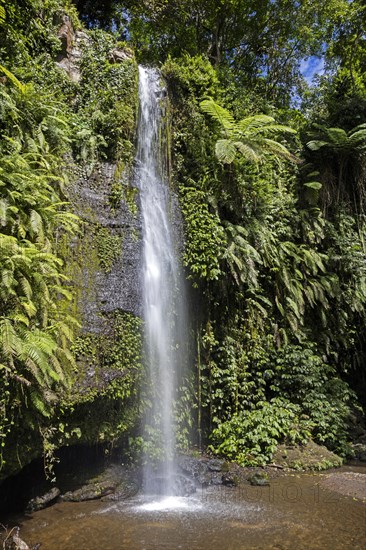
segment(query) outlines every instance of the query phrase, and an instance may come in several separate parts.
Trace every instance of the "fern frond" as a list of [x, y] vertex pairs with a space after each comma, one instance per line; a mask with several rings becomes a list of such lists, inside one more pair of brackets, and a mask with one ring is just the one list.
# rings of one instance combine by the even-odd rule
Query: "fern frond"
[[33, 231], [39, 238], [41, 242], [44, 240], [44, 229], [42, 217], [40, 215], [37, 211], [32, 209], [30, 213], [30, 225]]
[[273, 117], [259, 114], [260, 115], [255, 115], [247, 117], [241, 120], [234, 125], [234, 130], [238, 130], [241, 132], [245, 132], [249, 129], [258, 129], [263, 128], [270, 124], [272, 124], [276, 121]]
[[237, 152], [237, 148], [235, 144], [231, 140], [227, 139], [221, 139], [216, 142], [215, 148], [215, 152], [217, 157], [220, 162], [224, 163], [229, 164], [233, 162], [236, 156]]
[[263, 141], [263, 145], [266, 150], [270, 153], [280, 156], [281, 156], [289, 160], [296, 160], [294, 156], [289, 151], [285, 146], [278, 142], [274, 140], [268, 138], [264, 138]]
[[47, 418], [51, 417], [51, 413], [49, 408], [44, 399], [44, 395], [39, 393], [40, 392], [35, 389], [31, 389], [30, 394], [30, 399], [33, 406], [41, 415]]
[[312, 140], [306, 143], [306, 147], [312, 151], [317, 151], [323, 147], [324, 147], [328, 145], [328, 142], [324, 141], [316, 140]]
[[26, 85], [22, 84], [15, 76], [15, 75], [5, 68], [4, 66], [0, 65], [0, 71], [4, 73], [6, 76], [19, 91], [23, 94], [25, 93], [26, 89]]
[[253, 146], [255, 144], [249, 145], [249, 144], [242, 141], [235, 141], [234, 144], [238, 151], [240, 151], [243, 156], [248, 160], [255, 163], [259, 162], [260, 158], [260, 156]]
[[234, 123], [234, 119], [230, 112], [225, 109], [219, 105], [211, 98], [203, 101], [200, 104], [202, 111], [209, 115], [215, 120], [220, 123], [222, 127], [226, 130], [232, 130]]

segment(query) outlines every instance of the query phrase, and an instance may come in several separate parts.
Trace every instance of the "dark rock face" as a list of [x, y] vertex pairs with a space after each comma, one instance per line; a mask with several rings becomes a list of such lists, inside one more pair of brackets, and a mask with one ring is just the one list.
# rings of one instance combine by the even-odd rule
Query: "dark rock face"
[[358, 443], [356, 443], [352, 445], [352, 449], [354, 452], [354, 458], [357, 460], [364, 462], [366, 462], [366, 444]]
[[209, 470], [215, 472], [221, 472], [223, 469], [225, 462], [224, 460], [216, 459], [212, 459], [208, 461], [207, 465]]
[[71, 80], [78, 83], [80, 79], [80, 73], [79, 64], [82, 57], [82, 51], [83, 45], [87, 45], [90, 40], [86, 33], [74, 30], [70, 17], [65, 14], [62, 18], [61, 26], [58, 34], [61, 44], [61, 51], [57, 60], [57, 65], [66, 72]]
[[198, 484], [205, 486], [211, 484], [211, 477], [208, 468], [207, 463], [200, 459], [187, 456], [183, 455], [178, 458], [178, 465], [181, 471], [185, 474], [196, 480]]
[[196, 492], [196, 486], [194, 482], [190, 479], [185, 476], [181, 475], [176, 475], [174, 481], [174, 494], [177, 496], [188, 496]]
[[[134, 182], [133, 174], [122, 174], [119, 178], [121, 189], [121, 200], [112, 208], [110, 201], [113, 186], [116, 181], [116, 164], [103, 163], [96, 165], [90, 173], [82, 172], [69, 190], [70, 199], [75, 212], [84, 223], [82, 235], [72, 245], [74, 258], [79, 267], [69, 274], [74, 284], [78, 287], [79, 301], [78, 309], [81, 313], [83, 333], [108, 334], [109, 326], [107, 315], [117, 310], [127, 312], [141, 318], [143, 313], [142, 264], [143, 259], [142, 224], [141, 209], [138, 182]], [[101, 229], [111, 236], [121, 238], [121, 250], [119, 256], [114, 258], [109, 269], [105, 270], [98, 260], [98, 249], [97, 234]], [[183, 250], [183, 229], [182, 218], [177, 197], [172, 192], [170, 214], [172, 218], [173, 238], [179, 251]], [[126, 200], [127, 194], [133, 194], [133, 199]]]
[[[118, 206], [112, 210], [109, 200], [117, 165], [105, 163], [96, 166], [91, 174], [82, 174], [71, 190], [71, 198], [75, 211], [85, 223], [84, 235], [80, 240], [81, 247], [76, 253], [76, 259], [80, 265], [81, 275], [78, 282], [80, 286], [80, 301], [79, 306], [82, 313], [83, 331], [91, 333], [103, 333], [109, 328], [104, 326], [103, 315], [117, 310], [129, 312], [141, 317], [142, 313], [141, 258], [142, 251], [140, 203], [137, 188], [135, 192], [136, 211], [131, 214], [131, 208], [122, 198]], [[121, 254], [115, 258], [109, 270], [104, 269], [98, 262], [98, 253], [95, 235], [100, 228], [106, 228], [111, 236], [118, 236], [121, 240]], [[122, 177], [122, 184], [131, 189], [130, 184]]]
[[191, 456], [181, 455], [178, 459], [178, 466], [183, 473], [193, 479], [198, 486], [205, 487], [212, 485], [218, 485], [225, 484], [225, 476], [227, 475], [227, 485], [234, 485], [237, 483], [231, 483], [229, 480], [229, 476], [225, 473], [227, 463], [223, 460], [217, 459], [210, 459], [203, 457], [196, 458]]
[[[140, 317], [142, 312], [141, 269], [141, 220], [139, 194], [136, 188], [129, 205], [124, 191], [130, 191], [133, 186], [133, 175], [129, 167], [120, 174], [116, 163], [101, 163], [88, 166], [84, 169], [79, 168], [76, 177], [76, 182], [68, 189], [70, 201], [74, 210], [84, 223], [82, 235], [72, 243], [73, 257], [79, 269], [70, 268], [70, 278], [78, 289], [79, 299], [78, 309], [81, 313], [83, 332], [101, 334], [108, 332], [108, 323], [103, 322], [103, 315], [119, 310], [128, 312]], [[86, 33], [74, 30], [70, 18], [65, 14], [60, 21], [59, 37], [62, 47], [57, 63], [60, 68], [64, 69], [72, 80], [77, 82], [80, 78], [79, 63], [82, 57], [83, 47], [88, 46], [91, 40]], [[96, 235], [101, 228], [112, 238], [117, 236], [121, 241], [121, 252], [107, 269], [98, 261], [98, 246]], [[110, 61], [121, 64], [133, 56], [129, 52], [115, 48], [110, 53]], [[111, 197], [116, 184], [121, 189], [120, 198], [111, 205]]]

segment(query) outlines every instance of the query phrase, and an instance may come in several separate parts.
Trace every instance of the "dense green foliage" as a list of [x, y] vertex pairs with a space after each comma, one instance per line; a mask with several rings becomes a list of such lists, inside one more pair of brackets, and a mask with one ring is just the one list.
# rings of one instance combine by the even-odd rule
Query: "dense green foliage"
[[[79, 234], [80, 223], [68, 201], [68, 185], [79, 171], [74, 167], [77, 162], [90, 173], [97, 162], [103, 159], [120, 162], [123, 167], [131, 165], [135, 122], [137, 73], [132, 53], [128, 50], [123, 63], [117, 63], [112, 53], [119, 45], [113, 37], [99, 30], [81, 38], [81, 60], [75, 68], [80, 76], [73, 80], [55, 62], [66, 56], [72, 44], [63, 44], [58, 35], [67, 13], [76, 29], [81, 28], [75, 8], [70, 2], [26, 0], [0, 4], [0, 166], [0, 388], [1, 474], [13, 471], [44, 449], [48, 463], [52, 465], [54, 449], [75, 439], [93, 440], [88, 415], [81, 422], [79, 408], [96, 396], [74, 392], [76, 381], [83, 375], [78, 355], [72, 345], [79, 330], [81, 318], [76, 306], [75, 283], [65, 273], [75, 275], [70, 262], [81, 262], [70, 255], [70, 244]], [[111, 422], [111, 411], [123, 410], [127, 397], [136, 390], [129, 387], [138, 375], [127, 374], [128, 366], [134, 373], [133, 361], [125, 350], [129, 344], [137, 354], [141, 339], [138, 328], [134, 326], [136, 345], [126, 337], [127, 331], [116, 318], [114, 329], [122, 341], [116, 349], [112, 346], [109, 360], [116, 373], [123, 370], [123, 375], [111, 376], [110, 390], [103, 405], [105, 419], [113, 433], [123, 432], [132, 421], [114, 418]], [[121, 237], [110, 234], [106, 228], [96, 230], [96, 245], [99, 266], [107, 272], [121, 251]], [[94, 441], [104, 438], [95, 436]]]
[[[212, 451], [237, 459], [243, 464], [260, 464], [270, 460], [279, 441], [303, 442], [310, 437], [343, 455], [349, 451], [351, 412], [358, 414], [359, 406], [351, 385], [362, 399], [365, 376], [364, 366], [365, 278], [364, 172], [365, 168], [364, 119], [358, 119], [359, 126], [335, 127], [343, 121], [344, 111], [336, 121], [330, 83], [313, 90], [314, 106], [305, 95], [306, 119], [282, 98], [275, 107], [258, 87], [244, 88], [241, 78], [246, 78], [236, 66], [225, 67], [223, 59], [216, 73], [217, 79], [211, 77], [212, 67], [197, 58], [186, 55], [177, 59], [169, 58], [162, 69], [170, 85], [174, 122], [173, 176], [179, 186], [183, 213], [186, 221], [186, 244], [185, 261], [195, 285], [205, 295], [204, 308], [198, 320], [198, 353], [196, 382], [188, 381], [182, 395], [191, 394], [191, 406], [196, 407], [199, 437], [211, 442]], [[293, 138], [276, 119], [302, 131]], [[331, 81], [335, 89], [344, 68], [340, 68]], [[342, 66], [342, 61], [331, 57], [334, 41], [328, 52], [329, 60]], [[319, 94], [324, 94], [322, 119], [319, 115]], [[335, 18], [332, 23], [342, 29], [342, 21]], [[182, 417], [185, 434], [190, 423]], [[360, 9], [354, 2], [348, 9]], [[241, 119], [238, 123], [232, 113], [238, 114]], [[199, 86], [206, 81], [207, 89]]]
[[[9, 4], [7, 8], [7, 21], [16, 21], [5, 26], [5, 39], [0, 68], [3, 76], [1, 87], [1, 141], [0, 148], [1, 162], [0, 185], [1, 223], [0, 243], [1, 271], [1, 345], [0, 350], [2, 394], [0, 428], [3, 449], [8, 438], [12, 439], [20, 426], [22, 430], [40, 428], [52, 414], [53, 407], [69, 384], [74, 362], [69, 349], [73, 328], [77, 322], [69, 315], [67, 302], [71, 300], [71, 294], [65, 283], [62, 260], [57, 250], [58, 235], [77, 231], [77, 217], [66, 211], [64, 189], [67, 179], [64, 159], [70, 148], [71, 123], [65, 105], [51, 93], [46, 84], [40, 85], [36, 78], [31, 82], [21, 82], [11, 71], [10, 60], [18, 65], [18, 77], [25, 76], [30, 60], [27, 49], [20, 46], [16, 60], [11, 58], [12, 49], [22, 30], [17, 28], [16, 9]], [[43, 39], [52, 41], [52, 37], [47, 35]]]
[[116, 45], [115, 38], [101, 31], [96, 30], [89, 33], [89, 41], [84, 47], [84, 52], [80, 64], [80, 71], [81, 75], [80, 88], [77, 98], [77, 107], [78, 123], [76, 135], [76, 157], [89, 165], [94, 162], [101, 159], [122, 159], [126, 162], [131, 162], [133, 158], [133, 141], [135, 126], [135, 115], [137, 104], [137, 97], [136, 93], [137, 79], [136, 63], [132, 55], [123, 63], [113, 63], [113, 49]]
[[[177, 438], [181, 446], [198, 443], [245, 465], [269, 462], [279, 442], [302, 443], [310, 437], [343, 455], [349, 450], [351, 421], [360, 413], [359, 401], [366, 392], [365, 352], [366, 290], [365, 227], [366, 124], [365, 7], [361, 0], [296, 1], [291, 0], [115, 1], [0, 0], [0, 434], [4, 460], [32, 455], [40, 444], [51, 462], [55, 447], [74, 441], [112, 441], [135, 424], [138, 413], [138, 385], [141, 375], [141, 329], [138, 319], [118, 311], [110, 320], [110, 332], [99, 336], [74, 331], [79, 326], [74, 261], [69, 244], [80, 228], [68, 202], [68, 182], [77, 174], [91, 175], [100, 161], [117, 164], [116, 176], [107, 199], [112, 216], [123, 199], [134, 216], [137, 212], [136, 192], [121, 182], [130, 175], [133, 161], [137, 100], [137, 60], [160, 65], [167, 83], [170, 105], [171, 181], [180, 198], [186, 234], [183, 262], [200, 304], [194, 320], [195, 348], [191, 375], [183, 381], [177, 411], [181, 431]], [[108, 273], [119, 256], [123, 237], [89, 220], [84, 224], [85, 240], [94, 254], [84, 260], [90, 272], [99, 268]], [[76, 8], [90, 30], [79, 39], [78, 78], [72, 78], [56, 62], [70, 53], [58, 35], [67, 12], [75, 28], [82, 29]], [[312, 55], [324, 62], [324, 73], [310, 87], [301, 68]]]
[[70, 395], [69, 401], [64, 403], [61, 418], [71, 426], [80, 427], [84, 442], [94, 443], [113, 442], [128, 429], [132, 429], [138, 415], [138, 403], [139, 381], [143, 375], [142, 356], [141, 320], [131, 314], [116, 310], [113, 314], [106, 317], [106, 327], [105, 334], [100, 335], [90, 334], [84, 334], [76, 338], [72, 350], [79, 364], [79, 374]]

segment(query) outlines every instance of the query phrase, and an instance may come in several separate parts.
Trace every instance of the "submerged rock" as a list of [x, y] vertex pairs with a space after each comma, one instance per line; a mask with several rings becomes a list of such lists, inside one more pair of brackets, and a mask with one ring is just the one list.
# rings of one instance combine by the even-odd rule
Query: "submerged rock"
[[35, 512], [39, 510], [43, 509], [50, 505], [54, 503], [54, 502], [61, 494], [60, 490], [56, 486], [49, 491], [43, 495], [32, 499], [28, 503], [26, 507], [26, 512], [29, 513]]
[[338, 472], [331, 472], [331, 473], [319, 478], [319, 484], [327, 489], [343, 495], [347, 495], [355, 499], [363, 500], [366, 503], [366, 473], [360, 472]]
[[270, 482], [268, 474], [264, 472], [258, 472], [251, 476], [248, 480], [251, 485], [258, 486], [266, 486], [270, 485]]
[[221, 480], [222, 484], [229, 487], [234, 487], [239, 485], [239, 481], [238, 477], [234, 474], [227, 472], [222, 475]]

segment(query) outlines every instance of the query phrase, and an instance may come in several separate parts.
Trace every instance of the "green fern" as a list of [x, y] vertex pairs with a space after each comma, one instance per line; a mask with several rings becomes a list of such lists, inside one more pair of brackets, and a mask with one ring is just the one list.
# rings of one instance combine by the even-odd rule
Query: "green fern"
[[236, 158], [239, 152], [247, 161], [256, 163], [262, 160], [263, 156], [267, 154], [284, 157], [290, 160], [294, 160], [295, 158], [284, 145], [270, 137], [285, 133], [295, 134], [296, 132], [292, 128], [275, 123], [274, 118], [264, 115], [254, 115], [235, 122], [231, 114], [225, 109], [215, 103], [213, 99], [209, 99], [201, 102], [201, 109], [219, 123], [224, 137], [216, 142], [215, 151], [217, 157], [220, 162], [227, 164], [231, 164]]

